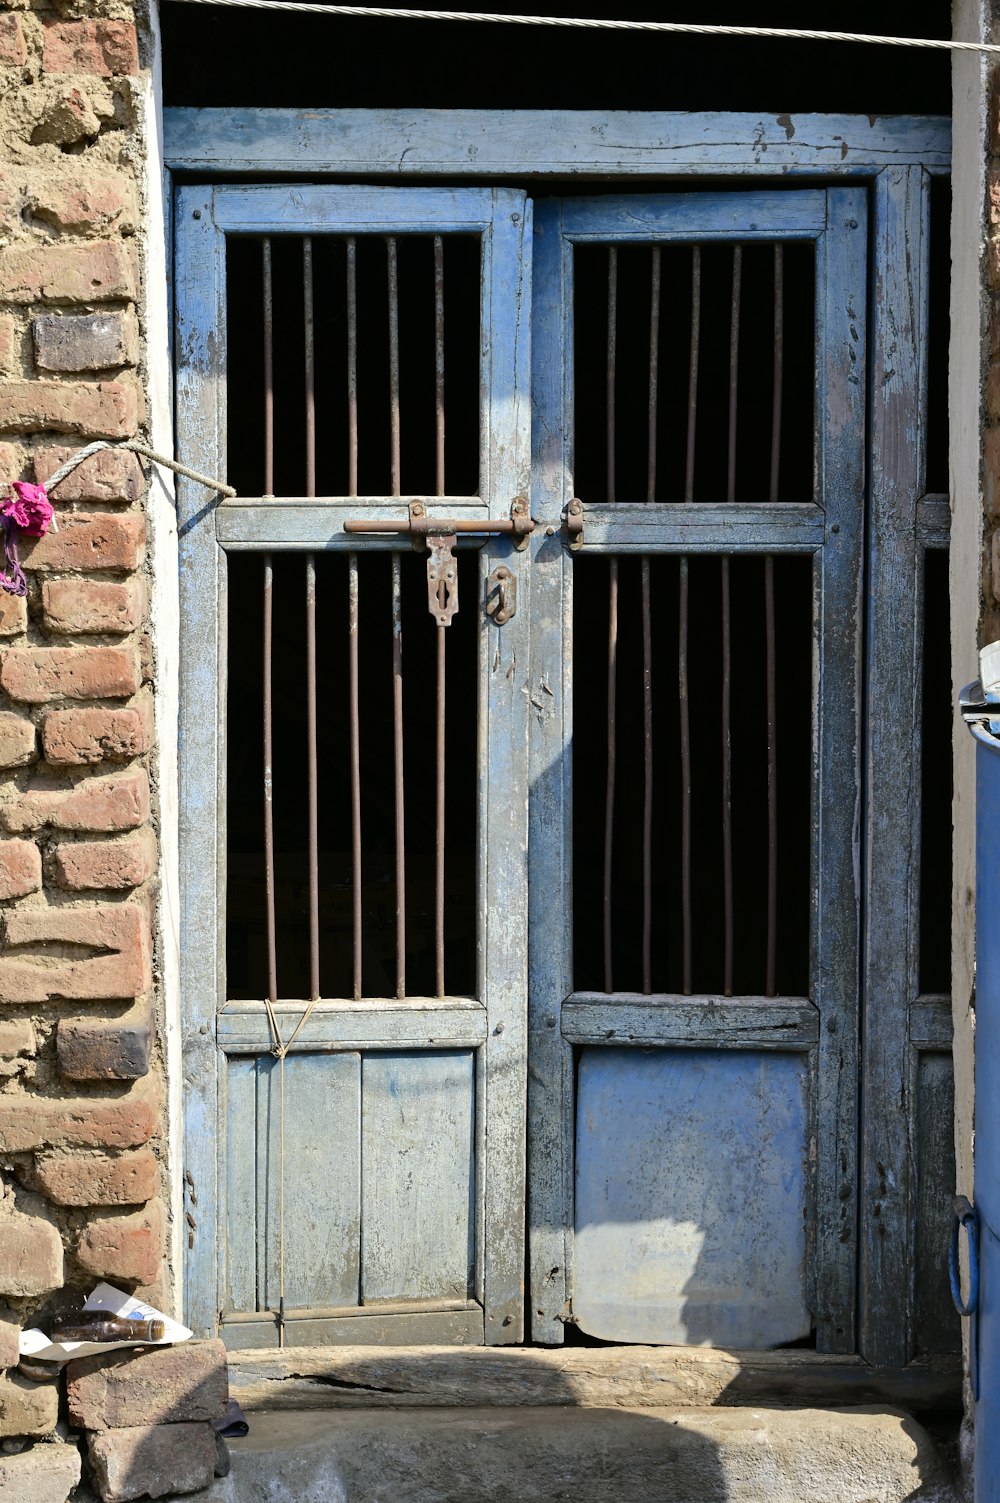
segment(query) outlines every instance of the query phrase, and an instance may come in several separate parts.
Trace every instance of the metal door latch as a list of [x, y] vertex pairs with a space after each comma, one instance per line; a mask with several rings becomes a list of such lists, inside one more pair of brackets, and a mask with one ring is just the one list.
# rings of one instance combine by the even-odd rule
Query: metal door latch
[[517, 579], [506, 566], [497, 566], [490, 575], [487, 582], [485, 612], [497, 626], [503, 625], [515, 615], [517, 607]]
[[428, 557], [427, 568], [428, 590], [428, 608], [438, 625], [447, 627], [458, 610], [457, 561], [455, 554], [456, 535], [434, 533], [427, 536]]
[[584, 544], [584, 511], [582, 501], [574, 496], [567, 504], [565, 522], [569, 550], [578, 551]]
[[[519, 495], [513, 499], [509, 518], [440, 518], [427, 516], [426, 502], [417, 499], [409, 503], [407, 519], [398, 521], [371, 520], [364, 518], [350, 518], [343, 523], [345, 533], [408, 534], [417, 550], [428, 549], [428, 603], [430, 613], [438, 624], [447, 627], [458, 610], [457, 562], [454, 552], [458, 534], [511, 535], [515, 549], [524, 549], [535, 524], [530, 514], [526, 497]], [[498, 598], [494, 612], [487, 610], [499, 625], [508, 620], [516, 608], [516, 591], [512, 577], [508, 573], [504, 604]], [[500, 570], [493, 572], [499, 583]]]

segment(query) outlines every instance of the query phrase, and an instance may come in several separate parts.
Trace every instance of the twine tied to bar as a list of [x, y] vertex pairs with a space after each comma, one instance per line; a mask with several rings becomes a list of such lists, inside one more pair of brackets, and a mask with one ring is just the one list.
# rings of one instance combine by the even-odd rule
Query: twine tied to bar
[[51, 476], [46, 485], [14, 481], [9, 488], [14, 494], [0, 504], [0, 530], [2, 534], [5, 565], [0, 570], [0, 590], [22, 599], [27, 593], [27, 581], [19, 560], [18, 535], [40, 539], [50, 529], [57, 533], [58, 528], [49, 493], [87, 458], [103, 450], [125, 449], [136, 453], [224, 496], [235, 497], [235, 489], [154, 450], [140, 440], [129, 439], [115, 443], [100, 440], [89, 443], [73, 453]]

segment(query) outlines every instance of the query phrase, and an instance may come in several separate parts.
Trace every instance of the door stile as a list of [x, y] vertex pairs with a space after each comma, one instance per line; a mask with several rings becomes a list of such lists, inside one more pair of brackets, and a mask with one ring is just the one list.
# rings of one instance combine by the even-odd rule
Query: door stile
[[859, 865], [861, 716], [862, 564], [864, 546], [867, 208], [864, 189], [830, 189], [827, 196], [828, 230], [817, 246], [817, 422], [818, 490], [825, 511], [826, 538], [816, 557], [815, 673], [819, 709], [814, 784], [812, 997], [820, 1015], [816, 1104], [815, 1314], [817, 1347], [822, 1352], [847, 1353], [855, 1351], [857, 1228], [858, 1039], [860, 916], [860, 869]]
[[919, 167], [883, 168], [874, 181], [873, 349], [870, 416], [871, 476], [868, 583], [866, 889], [870, 896], [865, 919], [863, 1042], [864, 1059], [862, 1163], [861, 1352], [871, 1363], [902, 1366], [913, 1354], [916, 1190], [916, 1103], [909, 1043], [909, 1012], [917, 998], [920, 760], [920, 597], [917, 537], [917, 509], [925, 488], [924, 422], [926, 409], [927, 293], [929, 238], [929, 175]]
[[552, 418], [569, 412], [572, 388], [572, 246], [563, 236], [561, 200], [536, 203], [534, 248], [533, 425], [532, 511], [541, 524], [532, 538], [532, 648], [529, 852], [529, 1053], [528, 1126], [531, 1169], [528, 1197], [531, 1339], [549, 1345], [563, 1344], [572, 1279], [574, 1092], [573, 1051], [560, 1026], [561, 1002], [572, 992], [572, 808], [571, 795], [572, 659], [565, 646], [572, 641], [572, 563], [563, 545], [561, 518], [566, 504], [565, 475], [571, 471], [571, 424]]
[[[215, 1036], [218, 997], [224, 994], [224, 846], [220, 836], [225, 806], [225, 561], [212, 526], [198, 525], [213, 505], [202, 488], [178, 476], [179, 596], [187, 636], [179, 665], [181, 702], [179, 815], [181, 903], [180, 990], [184, 1003], [181, 1016], [184, 1073], [185, 1317], [197, 1336], [216, 1334], [225, 1247], [218, 1233], [225, 1214], [224, 1187], [216, 1147], [220, 1105], [220, 1063]], [[219, 379], [225, 368], [225, 242], [214, 218], [212, 190], [182, 188], [176, 199], [177, 408], [185, 417], [178, 425], [178, 457], [212, 475], [223, 475], [226, 461], [225, 408]]]
[[[516, 1343], [524, 1340], [527, 1048], [527, 964], [528, 716], [530, 645], [529, 553], [518, 553], [509, 540], [492, 539], [480, 553], [480, 598], [467, 604], [480, 615], [479, 808], [482, 827], [479, 872], [479, 996], [486, 1007], [488, 1027], [484, 1064], [485, 1187], [482, 1241], [486, 1344]], [[484, 239], [483, 277], [489, 291], [484, 445], [490, 449], [483, 493], [493, 518], [508, 516], [515, 496], [528, 496], [530, 465], [531, 206], [522, 193], [495, 189], [492, 227]], [[489, 575], [500, 564], [509, 568], [518, 587], [516, 614], [500, 627], [482, 617]], [[495, 435], [493, 413], [504, 414]]]

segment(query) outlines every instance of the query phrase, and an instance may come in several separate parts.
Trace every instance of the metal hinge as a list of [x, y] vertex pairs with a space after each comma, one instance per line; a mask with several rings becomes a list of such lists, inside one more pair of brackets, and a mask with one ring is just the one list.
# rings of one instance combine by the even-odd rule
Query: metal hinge
[[[425, 501], [417, 500], [409, 502], [407, 519], [391, 521], [351, 518], [343, 523], [346, 533], [409, 534], [416, 549], [428, 548], [428, 606], [430, 614], [440, 626], [447, 627], [458, 610], [458, 589], [455, 550], [458, 534], [512, 535], [516, 549], [524, 549], [535, 524], [530, 516], [526, 497], [520, 494], [512, 501], [510, 517], [493, 519], [428, 517]], [[507, 606], [497, 601], [493, 612], [487, 603], [487, 611], [499, 625], [515, 613], [516, 601], [513, 589], [509, 589]]]
[[565, 522], [568, 546], [571, 551], [578, 551], [584, 544], [584, 510], [582, 501], [574, 496], [567, 504]]

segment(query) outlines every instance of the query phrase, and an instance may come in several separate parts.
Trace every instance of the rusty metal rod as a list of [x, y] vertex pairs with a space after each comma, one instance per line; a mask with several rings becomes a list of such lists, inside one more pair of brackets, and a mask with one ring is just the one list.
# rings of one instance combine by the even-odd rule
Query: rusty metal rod
[[272, 252], [270, 237], [262, 241], [263, 309], [264, 340], [263, 345], [264, 391], [264, 494], [271, 497], [274, 493], [274, 391], [273, 368], [273, 297]]
[[273, 694], [272, 666], [273, 654], [273, 572], [272, 555], [265, 554], [263, 560], [263, 663], [262, 686], [263, 708], [263, 792], [267, 968], [268, 998], [273, 1005], [277, 1000], [277, 968], [275, 894], [275, 872], [273, 794]]
[[[734, 904], [732, 814], [731, 687], [731, 614], [730, 559], [724, 554], [721, 559], [722, 691], [721, 717], [722, 739], [722, 820], [724, 908], [724, 995], [732, 996], [734, 968]], [[742, 256], [742, 247], [736, 244], [733, 248], [730, 338], [727, 480], [727, 502], [735, 502], [738, 404], [738, 373]]]
[[387, 277], [388, 299], [390, 407], [390, 462], [391, 494], [397, 497], [400, 493], [400, 394], [398, 274], [397, 243], [395, 237], [389, 236], [386, 241], [387, 251]]
[[397, 551], [392, 554], [393, 706], [394, 754], [395, 855], [396, 915], [396, 996], [403, 999], [406, 994], [406, 933], [404, 781], [402, 642], [401, 577], [401, 558]]
[[445, 435], [444, 302], [444, 244], [442, 236], [434, 236], [435, 341], [435, 396], [436, 418], [436, 494], [442, 497], [445, 493]]
[[315, 556], [311, 553], [306, 555], [306, 642], [308, 825], [309, 900], [310, 968], [310, 999], [318, 999], [320, 994], [319, 862], [318, 839], [318, 791], [316, 611], [316, 583]]
[[442, 998], [445, 994], [445, 832], [446, 744], [445, 740], [446, 716], [446, 626], [439, 622], [437, 626], [437, 691], [436, 714], [436, 805], [435, 864], [435, 973], [436, 995]]
[[411, 533], [424, 536], [431, 532], [446, 533], [476, 533], [486, 535], [513, 533], [525, 534], [534, 530], [534, 524], [529, 518], [526, 523], [522, 519], [461, 517], [442, 519], [434, 518], [418, 519], [418, 525], [414, 526], [409, 520], [394, 521], [362, 518], [347, 518], [343, 523], [344, 532], [352, 534], [370, 534]]
[[[692, 791], [689, 676], [689, 562], [685, 555], [679, 559], [679, 625], [678, 684], [681, 756], [682, 805], [681, 812], [682, 916], [682, 988], [685, 995], [691, 995], [692, 986]], [[692, 250], [691, 305], [688, 399], [684, 494], [685, 503], [693, 502], [697, 425], [697, 395], [700, 349], [701, 273], [701, 249], [696, 244]]]
[[347, 237], [346, 244], [347, 359], [348, 455], [348, 495], [354, 496], [358, 495], [358, 396], [357, 373], [357, 272], [356, 241], [354, 237]]
[[[650, 559], [645, 555], [641, 562], [641, 595], [643, 646], [643, 729], [644, 751], [643, 854], [643, 903], [642, 948], [643, 990], [648, 995], [652, 990], [651, 938], [652, 934], [652, 827], [653, 805], [653, 723]], [[661, 253], [659, 245], [652, 248], [648, 410], [647, 503], [655, 503], [657, 472], [658, 374], [661, 286]]]
[[[768, 840], [767, 939], [765, 995], [776, 995], [777, 910], [778, 905], [777, 884], [778, 849], [777, 820], [778, 796], [777, 762], [775, 588], [773, 556], [767, 555], [765, 560], [766, 697], [768, 774]], [[779, 497], [783, 384], [783, 246], [778, 242], [774, 248], [774, 350], [771, 449], [769, 500], [775, 504]]]
[[349, 589], [349, 710], [350, 732], [351, 788], [353, 947], [353, 994], [355, 1001], [362, 997], [362, 872], [359, 685], [359, 593], [358, 556], [352, 553], [348, 557]]
[[[613, 992], [612, 940], [613, 936], [612, 890], [614, 819], [616, 764], [616, 705], [619, 566], [617, 556], [609, 559], [609, 617], [607, 691], [607, 774], [605, 804], [603, 882], [603, 939], [605, 992]], [[611, 246], [608, 253], [607, 350], [606, 378], [607, 458], [607, 501], [614, 504], [616, 498], [616, 381], [618, 266], [617, 247]]]

